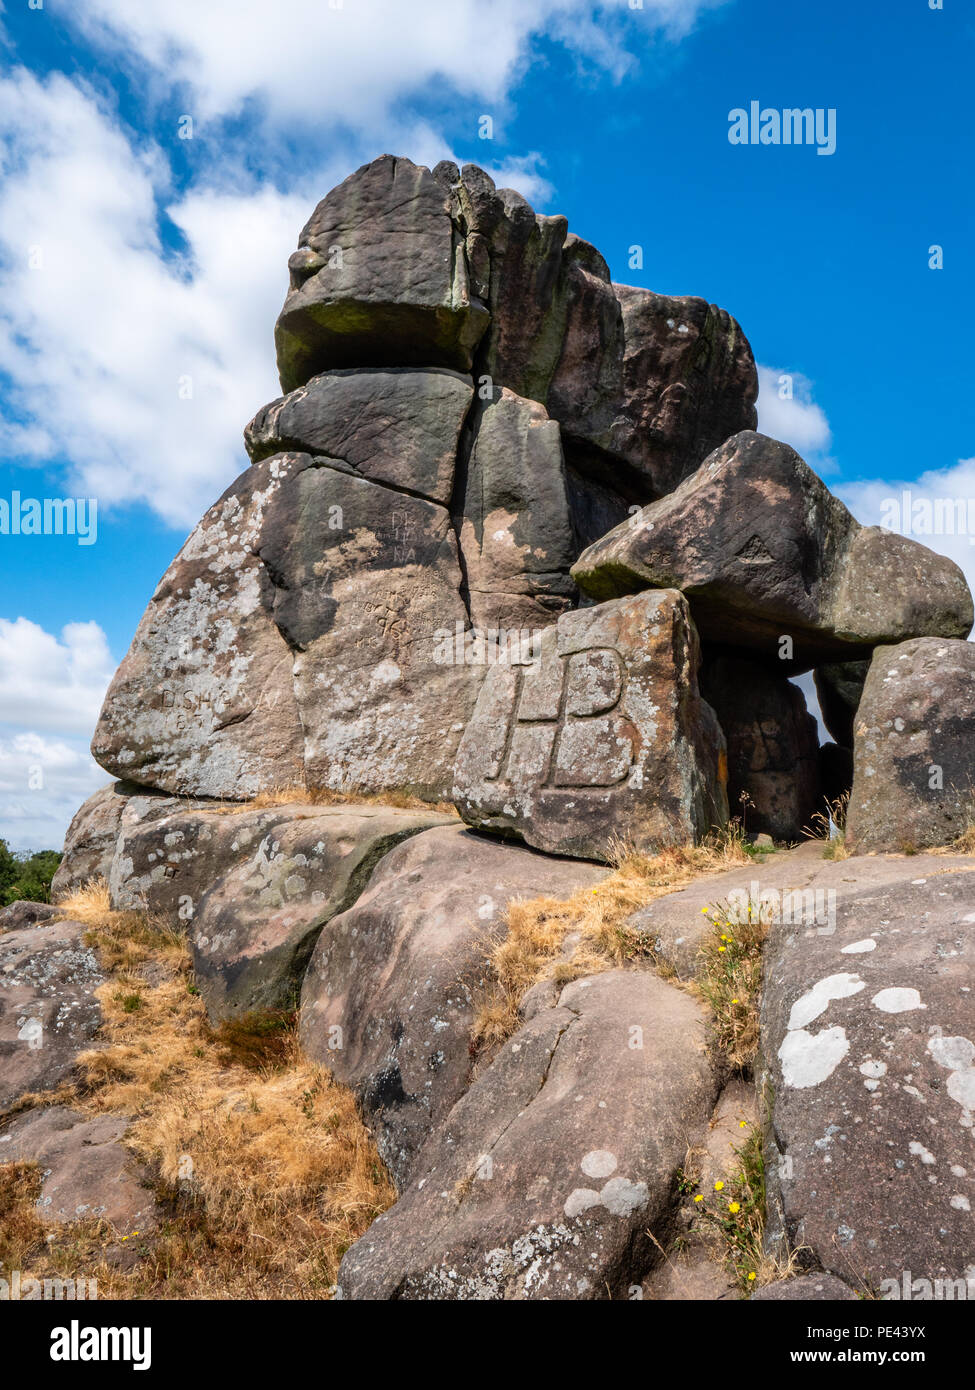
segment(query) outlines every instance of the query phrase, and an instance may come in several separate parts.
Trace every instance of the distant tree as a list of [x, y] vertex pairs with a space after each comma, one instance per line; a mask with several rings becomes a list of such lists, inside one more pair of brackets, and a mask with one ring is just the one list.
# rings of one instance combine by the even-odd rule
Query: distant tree
[[60, 852], [51, 850], [17, 853], [11, 850], [5, 840], [0, 839], [0, 907], [19, 900], [46, 902], [50, 900], [50, 889], [51, 881], [62, 857]]

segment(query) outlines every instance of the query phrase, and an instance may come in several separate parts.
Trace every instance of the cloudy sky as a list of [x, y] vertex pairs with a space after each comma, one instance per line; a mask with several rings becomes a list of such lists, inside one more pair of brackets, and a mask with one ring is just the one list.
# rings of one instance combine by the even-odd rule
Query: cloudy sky
[[[762, 365], [761, 428], [793, 443], [868, 524], [879, 523], [883, 501], [906, 486], [934, 497], [975, 495], [975, 427], [970, 406], [972, 191], [968, 105], [975, 19], [964, 0], [820, 0], [804, 7], [766, 0], [139, 0], [3, 0], [0, 20], [0, 496], [98, 498], [97, 541], [85, 547], [66, 537], [0, 536], [0, 834], [19, 847], [58, 846], [71, 811], [105, 779], [86, 748], [105, 687], [154, 586], [194, 522], [245, 462], [240, 430], [259, 406], [277, 394], [271, 330], [287, 284], [286, 259], [313, 204], [354, 167], [386, 150], [429, 165], [446, 156], [478, 162], [601, 248], [616, 278], [665, 292], [702, 294], [738, 316]], [[729, 144], [729, 111], [750, 104], [836, 108], [837, 151]], [[975, 546], [957, 536], [929, 538], [975, 574]], [[930, 246], [943, 246], [943, 270], [930, 269]], [[632, 246], [642, 247], [643, 269], [629, 268]], [[783, 375], [793, 379], [792, 400], [779, 398]]]

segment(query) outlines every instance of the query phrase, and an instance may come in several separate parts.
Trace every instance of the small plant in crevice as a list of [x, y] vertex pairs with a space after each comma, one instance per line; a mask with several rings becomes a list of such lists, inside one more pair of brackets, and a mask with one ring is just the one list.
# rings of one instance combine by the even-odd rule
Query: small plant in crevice
[[733, 906], [727, 903], [712, 904], [701, 909], [713, 927], [700, 949], [703, 969], [693, 989], [706, 1003], [710, 1012], [714, 1045], [737, 1070], [745, 1069], [754, 1059], [758, 1049], [763, 947], [771, 922], [771, 909], [749, 898], [747, 904]]

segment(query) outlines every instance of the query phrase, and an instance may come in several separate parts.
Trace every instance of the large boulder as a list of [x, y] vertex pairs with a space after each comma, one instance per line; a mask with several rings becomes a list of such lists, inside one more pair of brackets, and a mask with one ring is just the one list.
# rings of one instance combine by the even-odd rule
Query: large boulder
[[608, 266], [598, 250], [569, 231], [565, 217], [538, 215], [518, 192], [498, 188], [480, 167], [442, 162], [433, 171], [387, 155], [361, 167], [317, 205], [289, 262], [291, 285], [275, 331], [282, 389], [292, 391], [320, 372], [334, 368], [436, 366], [468, 371], [543, 405], [562, 427], [586, 473], [593, 473], [615, 492], [642, 502], [669, 489], [729, 435], [754, 425], [757, 376], [748, 342], [731, 316], [699, 299], [666, 296], [612, 283]]
[[6, 932], [0, 940], [0, 1111], [18, 1100], [25, 1093], [53, 1088], [69, 1076], [79, 1052], [87, 1047], [99, 1026], [102, 1012], [95, 992], [106, 981], [93, 949], [84, 942], [86, 928], [79, 922], [63, 921]]
[[279, 371], [283, 390], [291, 391], [328, 367], [439, 365], [469, 371], [474, 349], [488, 323], [489, 313], [470, 287], [467, 265], [451, 216], [451, 198], [429, 170], [406, 159], [383, 155], [347, 178], [320, 202], [300, 235], [299, 248], [289, 259], [290, 288], [275, 331]]
[[553, 1007], [540, 1009], [507, 1043], [452, 1110], [416, 1160], [414, 1180], [389, 1212], [378, 1218], [344, 1258], [339, 1273], [339, 1291], [344, 1298], [430, 1300], [588, 1300], [622, 1296], [644, 1276], [669, 1219], [673, 1187], [690, 1142], [701, 1133], [711, 1113], [719, 1086], [705, 1051], [705, 1019], [699, 1004], [649, 972], [616, 970], [574, 981], [559, 992]]
[[862, 696], [864, 683], [870, 664], [869, 660], [855, 662], [833, 663], [817, 668], [814, 674], [815, 687], [824, 725], [840, 747], [852, 749], [854, 740], [854, 720]]
[[608, 861], [620, 839], [642, 850], [693, 841], [727, 820], [724, 740], [712, 710], [698, 694], [699, 643], [682, 594], [660, 590], [567, 613], [541, 635], [537, 659], [500, 662], [489, 673], [458, 752], [454, 780], [454, 801], [469, 824], [498, 833], [521, 836], [528, 844], [551, 853]]
[[285, 1008], [294, 1002], [304, 970], [323, 926], [355, 902], [383, 857], [402, 841], [438, 825], [450, 825], [454, 817], [379, 805], [310, 807], [296, 806], [225, 817], [234, 823], [235, 840], [228, 855], [210, 864], [216, 875], [200, 899], [190, 929], [195, 979], [213, 1021], [254, 1010]]
[[736, 321], [725, 311], [699, 298], [666, 296], [624, 285], [613, 285], [622, 309], [624, 341], [622, 408], [611, 433], [612, 448], [646, 479], [656, 497], [670, 492], [716, 448], [740, 431], [756, 428], [757, 371], [748, 341]]
[[866, 659], [875, 645], [926, 635], [966, 637], [973, 623], [972, 597], [959, 566], [909, 539], [881, 528], [862, 528], [791, 447], [754, 432], [742, 432], [716, 450], [674, 492], [643, 509], [583, 553], [571, 572], [583, 591], [599, 601], [653, 587], [678, 588], [687, 594], [702, 639], [751, 649], [791, 673], [833, 661]]
[[321, 933], [304, 980], [301, 1005], [301, 1040], [306, 1054], [328, 1066], [335, 1077], [356, 1090], [384, 1161], [401, 1187], [409, 1179], [418, 1151], [470, 1084], [471, 1040], [477, 997], [487, 989], [486, 950], [499, 932], [510, 901], [543, 895], [564, 896], [577, 888], [596, 884], [605, 874], [594, 867], [544, 856], [520, 846], [501, 843], [456, 826], [426, 831], [394, 849], [380, 862], [362, 896]]
[[975, 822], [975, 645], [969, 642], [924, 638], [875, 651], [855, 720], [854, 779], [847, 819], [847, 840], [861, 852], [949, 845]]
[[975, 860], [916, 855], [910, 858], [849, 860], [836, 866], [854, 875], [862, 864], [867, 879], [860, 892], [836, 899], [835, 930], [824, 933], [805, 923], [774, 922], [766, 944], [761, 1026], [762, 1084], [773, 1098], [769, 1152], [765, 1155], [770, 1207], [766, 1230], [771, 1253], [783, 1254], [785, 1244], [806, 1248], [805, 1259], [848, 1282], [881, 1294], [888, 1279], [900, 1286], [905, 1270], [916, 1278], [964, 1280], [973, 1266], [972, 1209], [975, 1204], [972, 1121], [975, 1110], [975, 1036], [971, 1000], [975, 947], [972, 930]]
[[182, 795], [252, 796], [266, 787], [300, 784], [303, 774], [301, 725], [292, 679], [293, 654], [272, 616], [278, 589], [261, 555], [267, 509], [276, 495], [312, 464], [308, 454], [286, 454], [264, 461], [241, 474], [198, 524], [157, 587], [131, 645], [108, 690], [92, 742], [93, 756], [113, 774]]
[[767, 833], [777, 840], [794, 841], [802, 838], [821, 802], [817, 721], [807, 711], [803, 692], [785, 677], [749, 658], [712, 650], [705, 655], [700, 682], [702, 696], [714, 710], [727, 742], [728, 794], [730, 814], [740, 816], [747, 832]]
[[453, 757], [480, 681], [478, 668], [440, 661], [435, 632], [467, 621], [455, 537], [446, 508], [420, 497], [392, 491], [353, 472], [346, 463], [304, 453], [277, 454], [250, 467], [205, 516], [163, 578], [107, 695], [92, 746], [96, 757], [107, 769], [180, 794], [244, 798], [270, 788], [309, 785], [376, 790], [405, 788], [437, 798], [448, 787]]
[[470, 377], [442, 369], [391, 369], [333, 371], [314, 377], [305, 385], [264, 407], [245, 429], [245, 442], [252, 461], [293, 450], [343, 461], [355, 474], [398, 491], [415, 493], [446, 506], [452, 497], [458, 441], [474, 392]]

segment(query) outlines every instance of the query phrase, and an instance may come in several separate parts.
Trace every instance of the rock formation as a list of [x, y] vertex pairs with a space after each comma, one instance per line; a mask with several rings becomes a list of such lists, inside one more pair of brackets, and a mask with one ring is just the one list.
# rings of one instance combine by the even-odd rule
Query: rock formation
[[[81, 923], [64, 919], [85, 880], [105, 879], [114, 911], [141, 913], [186, 936], [211, 1024], [299, 1005], [301, 1047], [354, 1091], [400, 1198], [345, 1255], [338, 1280], [344, 1299], [574, 1299], [676, 1296], [697, 1255], [664, 1270], [659, 1251], [680, 1220], [685, 1155], [724, 1133], [743, 1087], [766, 1137], [769, 1255], [805, 1248], [806, 1275], [770, 1284], [761, 1301], [850, 1299], [900, 1270], [968, 1278], [975, 1053], [966, 1001], [972, 990], [970, 856], [889, 857], [886, 851], [945, 846], [972, 826], [972, 597], [957, 566], [907, 539], [860, 525], [790, 447], [755, 433], [757, 374], [736, 320], [706, 301], [614, 284], [600, 252], [474, 166], [427, 169], [387, 155], [355, 172], [318, 205], [301, 234], [275, 335], [282, 392], [245, 429], [250, 464], [202, 518], [158, 585], [107, 696], [91, 746], [115, 782], [90, 798], [71, 824], [50, 910], [16, 904], [0, 919], [0, 1108], [42, 1091], [24, 1117], [0, 1116], [7, 1152], [47, 1166], [45, 1203], [64, 1221], [90, 1199], [115, 1224], [156, 1219], [124, 1146], [126, 1116], [90, 1116], [58, 1099], [82, 1049], [98, 1042], [105, 971]], [[556, 930], [565, 898], [588, 902], [627, 848], [669, 864], [738, 815], [746, 833], [792, 842], [853, 781], [847, 844], [872, 856], [827, 863], [813, 844], [626, 908], [605, 953], [573, 955], [582, 931]], [[676, 984], [706, 983], [711, 904], [757, 891], [769, 916], [758, 1062], [731, 1078], [709, 1006]], [[541, 900], [537, 930], [556, 942], [539, 965], [512, 926], [524, 899]], [[510, 965], [503, 1028], [479, 1030], [497, 954]], [[812, 669], [832, 743], [822, 747], [793, 676]], [[729, 1291], [711, 1266], [708, 1297]]]

